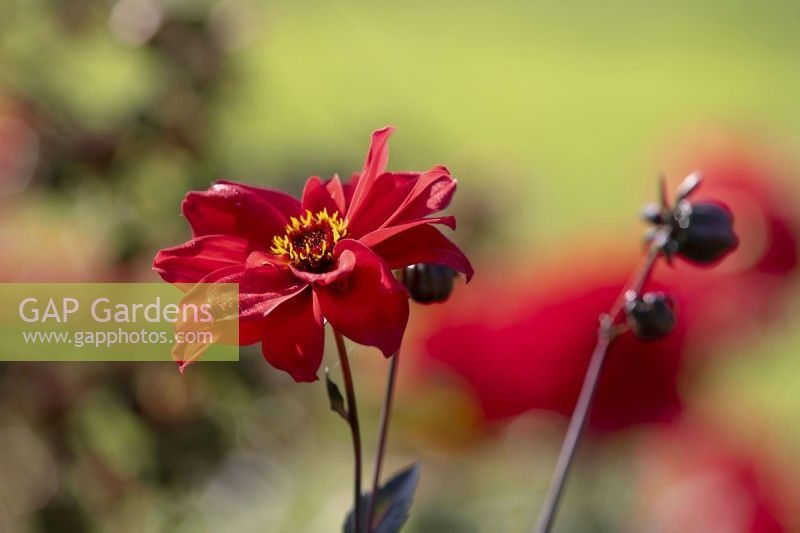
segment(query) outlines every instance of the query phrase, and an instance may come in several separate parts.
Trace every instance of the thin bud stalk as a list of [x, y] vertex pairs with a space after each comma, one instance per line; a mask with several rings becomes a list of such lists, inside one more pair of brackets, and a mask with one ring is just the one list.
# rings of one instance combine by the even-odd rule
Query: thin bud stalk
[[619, 334], [615, 327], [621, 316], [626, 296], [632, 291], [638, 296], [651, 274], [662, 249], [666, 236], [661, 236], [655, 238], [646, 258], [639, 270], [626, 285], [612, 308], [610, 313], [601, 317], [601, 325], [598, 331], [598, 340], [590, 361], [588, 369], [556, 463], [555, 469], [539, 516], [534, 531], [538, 533], [549, 533], [554, 522], [568, 475], [591, 408], [599, 379], [610, 347]]

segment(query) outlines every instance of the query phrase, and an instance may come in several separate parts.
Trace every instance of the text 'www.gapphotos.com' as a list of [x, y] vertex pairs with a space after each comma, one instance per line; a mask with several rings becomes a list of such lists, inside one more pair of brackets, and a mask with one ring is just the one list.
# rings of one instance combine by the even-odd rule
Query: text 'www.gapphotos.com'
[[173, 343], [184, 344], [213, 344], [215, 335], [208, 331], [199, 331], [177, 332], [171, 334], [161, 331], [148, 331], [143, 329], [139, 331], [126, 331], [121, 329], [116, 331], [78, 331], [74, 332], [52, 331], [22, 331], [23, 340], [27, 344], [54, 344], [69, 345], [78, 348], [90, 347], [99, 348], [108, 348], [115, 345], [132, 344], [169, 344]]

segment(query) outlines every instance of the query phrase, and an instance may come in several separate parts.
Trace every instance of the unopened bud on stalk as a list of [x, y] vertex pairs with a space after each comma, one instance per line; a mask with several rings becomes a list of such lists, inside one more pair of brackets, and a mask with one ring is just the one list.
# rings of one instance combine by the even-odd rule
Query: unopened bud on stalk
[[662, 180], [659, 202], [647, 206], [643, 212], [643, 218], [655, 226], [649, 233], [647, 239], [652, 240], [655, 236], [660, 234], [665, 237], [663, 251], [669, 261], [673, 255], [679, 255], [693, 262], [704, 264], [714, 263], [738, 247], [738, 239], [733, 228], [733, 216], [730, 210], [722, 203], [711, 201], [691, 202], [688, 198], [701, 184], [700, 173], [693, 173], [679, 186], [674, 207], [669, 206], [666, 196], [665, 187]]
[[406, 267], [400, 271], [399, 278], [407, 289], [412, 299], [419, 303], [427, 304], [447, 301], [453, 289], [453, 282], [457, 274], [454, 270], [446, 266], [437, 264], [418, 263]]
[[628, 325], [635, 336], [642, 340], [654, 340], [662, 337], [673, 331], [675, 324], [675, 306], [670, 296], [660, 292], [649, 292], [639, 297], [632, 292], [627, 295], [627, 299], [624, 309]]
[[724, 205], [713, 202], [703, 202], [691, 203], [683, 200], [676, 210], [676, 222], [672, 236], [676, 253], [686, 258], [699, 263], [711, 263], [720, 259], [738, 246], [738, 239], [733, 230], [733, 217], [729, 209]]

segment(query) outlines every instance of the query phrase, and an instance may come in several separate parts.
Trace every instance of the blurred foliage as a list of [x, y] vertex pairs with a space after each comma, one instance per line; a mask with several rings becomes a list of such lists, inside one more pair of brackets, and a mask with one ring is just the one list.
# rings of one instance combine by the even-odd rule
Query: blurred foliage
[[[498, 256], [520, 262], [558, 253], [565, 240], [605, 233], [634, 239], [633, 216], [660, 170], [679, 172], [669, 151], [711, 131], [764, 138], [777, 150], [795, 146], [799, 122], [800, 4], [790, 1], [631, 2], [542, 1], [365, 3], [348, 0], [298, 2], [241, 0], [8, 0], [0, 4], [0, 184], [0, 273], [4, 280], [156, 280], [148, 267], [155, 251], [189, 236], [178, 210], [183, 193], [224, 177], [300, 191], [304, 177], [358, 171], [370, 131], [389, 123], [397, 126], [390, 168], [419, 169], [445, 162], [461, 182], [454, 209], [460, 218], [459, 242], [489, 269]], [[1, 365], [0, 382], [0, 531], [330, 531], [349, 506], [350, 459], [347, 429], [328, 410], [323, 385], [299, 386], [266, 366], [256, 348], [245, 350], [239, 365], [204, 364], [179, 376], [172, 365]], [[387, 472], [421, 457], [424, 471], [408, 531], [520, 531], [531, 524], [549, 475], [561, 426], [547, 415], [526, 416], [488, 432], [477, 424], [474, 409], [457, 389], [418, 391], [413, 383], [400, 390]], [[724, 419], [734, 397], [742, 418], [761, 416], [787, 454], [799, 444], [796, 329], [789, 324], [734, 350], [760, 353], [759, 358], [708, 366], [708, 387], [690, 396], [717, 399], [702, 409]], [[582, 460], [565, 505], [563, 531], [624, 529], [635, 490], [628, 451], [636, 436], [624, 435]], [[358, 349], [356, 356], [366, 427], [376, 419], [385, 362]], [[374, 437], [366, 430], [366, 449], [371, 451]]]

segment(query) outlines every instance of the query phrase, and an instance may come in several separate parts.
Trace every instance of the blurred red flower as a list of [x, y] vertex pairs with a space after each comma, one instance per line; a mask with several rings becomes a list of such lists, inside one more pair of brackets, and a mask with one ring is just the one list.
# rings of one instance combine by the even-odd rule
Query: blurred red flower
[[775, 455], [769, 455], [766, 449], [735, 442], [735, 437], [723, 436], [724, 431], [710, 429], [707, 423], [702, 425], [684, 422], [665, 430], [659, 430], [649, 433], [637, 453], [637, 487], [631, 531], [651, 530], [665, 532], [719, 531], [749, 533], [777, 533], [793, 530], [789, 522], [798, 510], [785, 465], [778, 466]]
[[[435, 330], [425, 342], [428, 355], [445, 364], [465, 379], [470, 389], [475, 393], [486, 418], [492, 420], [515, 416], [532, 409], [552, 410], [567, 415], [571, 414], [596, 340], [600, 314], [607, 311], [626, 282], [630, 270], [624, 269], [606, 273], [564, 265], [571, 269], [569, 278], [561, 274], [546, 279], [532, 275], [543, 288], [519, 286], [481, 290], [487, 286], [473, 288], [470, 302], [457, 295], [451, 307], [458, 310], [457, 315], [435, 317]], [[671, 420], [681, 409], [676, 383], [685, 329], [684, 322], [679, 320], [675, 332], [661, 339], [645, 343], [630, 335], [620, 337], [612, 348], [599, 383], [590, 422], [595, 427], [611, 429], [636, 423]], [[520, 303], [502, 313], [503, 317], [495, 322], [486, 319], [486, 310], [502, 308], [511, 299], [518, 299]]]
[[388, 139], [394, 129], [387, 128], [374, 132], [363, 170], [345, 185], [336, 176], [324, 182], [315, 176], [308, 179], [300, 201], [281, 192], [231, 182], [219, 181], [204, 192], [189, 192], [181, 208], [193, 231], [193, 238], [185, 244], [158, 252], [153, 267], [165, 281], [176, 284], [211, 283], [240, 283], [240, 345], [261, 341], [263, 354], [272, 365], [289, 373], [296, 381], [315, 381], [322, 357], [324, 345], [323, 319], [339, 332], [358, 343], [378, 347], [387, 358], [398, 350], [408, 319], [408, 293], [390, 270], [421, 262], [443, 263], [471, 277], [473, 269], [461, 250], [432, 225], [441, 224], [456, 228], [453, 216], [428, 217], [448, 206], [457, 186], [446, 168], [438, 166], [426, 172], [385, 173], [388, 156]]
[[[441, 310], [432, 309], [423, 353], [461, 376], [478, 401], [486, 420], [509, 418], [535, 408], [571, 415], [596, 339], [599, 314], [607, 312], [637, 264], [633, 256], [606, 248], [600, 253], [582, 248], [577, 256], [559, 258], [559, 263], [527, 272], [523, 282], [509, 281], [507, 271], [493, 277], [485, 272], [482, 281], [469, 292], [456, 295], [445, 316]], [[673, 268], [660, 265], [649, 288], [668, 289], [678, 303], [678, 329], [662, 340], [644, 343], [628, 335], [619, 338], [611, 349], [597, 392], [589, 424], [598, 429], [614, 429], [641, 423], [671, 421], [681, 410], [678, 380], [683, 357], [711, 350], [723, 339], [750, 331], [774, 310], [794, 277], [797, 266], [797, 210], [786, 209], [785, 194], [763, 169], [726, 159], [727, 164], [718, 164], [713, 160], [702, 166], [706, 181], [699, 195], [725, 202], [735, 214], [735, 227], [742, 243], [720, 266], [706, 270], [678, 260]]]

